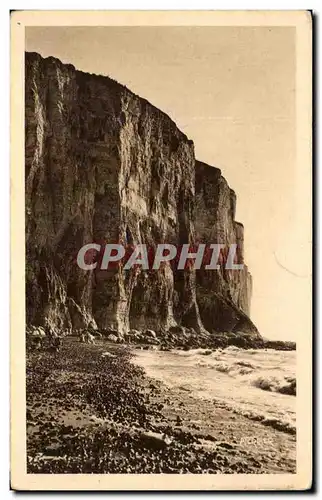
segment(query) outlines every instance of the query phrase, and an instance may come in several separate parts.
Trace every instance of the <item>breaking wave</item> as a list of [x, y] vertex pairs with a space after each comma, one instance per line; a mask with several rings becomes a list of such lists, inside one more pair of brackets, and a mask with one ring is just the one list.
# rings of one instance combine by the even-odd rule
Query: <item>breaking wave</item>
[[283, 379], [279, 379], [275, 377], [268, 377], [260, 376], [253, 381], [253, 385], [263, 390], [270, 391], [274, 391], [283, 394], [293, 395], [296, 396], [296, 379], [292, 377], [284, 377]]
[[283, 366], [273, 365], [269, 363], [269, 358], [273, 357], [272, 353], [265, 352], [260, 354], [262, 358], [260, 364], [256, 364], [251, 360], [236, 360], [227, 354], [227, 352], [234, 353], [240, 352], [240, 356], [253, 356], [261, 351], [245, 351], [233, 346], [229, 347], [226, 352], [222, 351], [218, 355], [217, 351], [207, 355], [207, 359], [200, 358], [200, 355], [206, 354], [200, 350], [191, 351], [190, 357], [195, 358], [197, 366], [210, 368], [233, 377], [244, 377], [244, 381], [253, 386], [264, 391], [277, 392], [281, 394], [296, 396], [296, 380], [295, 376], [291, 375], [287, 372], [283, 374]]
[[139, 363], [146, 369], [149, 375], [160, 379], [170, 386], [176, 386], [188, 391], [195, 397], [210, 399], [236, 413], [265, 425], [287, 433], [296, 434], [296, 376], [295, 372], [296, 360], [296, 351], [254, 350], [243, 350], [233, 345], [224, 350], [195, 349], [188, 351], [182, 351], [151, 353], [145, 351], [140, 354]]

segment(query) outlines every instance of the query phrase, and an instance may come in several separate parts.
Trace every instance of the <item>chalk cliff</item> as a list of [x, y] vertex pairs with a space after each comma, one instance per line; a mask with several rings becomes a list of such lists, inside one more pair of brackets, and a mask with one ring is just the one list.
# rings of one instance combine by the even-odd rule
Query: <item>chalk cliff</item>
[[235, 221], [236, 199], [236, 194], [230, 187], [218, 168], [212, 167], [196, 160], [195, 205], [195, 217], [196, 237], [199, 242], [217, 242], [227, 246], [233, 244], [237, 244], [237, 260], [239, 264], [243, 264], [243, 268], [238, 270], [228, 269], [223, 264], [217, 271], [201, 269], [197, 271], [197, 301], [204, 326], [210, 331], [249, 331], [256, 332], [256, 328], [249, 319], [252, 288], [252, 279], [244, 260], [244, 228], [242, 224]]
[[177, 244], [203, 242], [237, 243], [239, 262], [243, 262], [243, 226], [234, 220], [236, 197], [218, 169], [196, 161], [193, 142], [182, 133], [168, 116], [111, 78], [83, 73], [53, 57], [45, 59], [35, 53], [25, 53], [25, 141], [26, 239], [26, 304], [27, 324], [49, 323], [59, 328], [112, 327], [123, 333], [131, 329], [153, 329], [161, 334], [172, 326], [182, 325], [200, 332], [240, 331], [258, 333], [250, 318], [251, 278], [246, 266], [242, 271], [220, 269], [216, 271], [177, 271], [169, 264], [158, 271], [124, 271], [119, 267], [106, 271], [85, 271], [76, 266], [75, 255], [84, 244], [92, 242], [109, 242], [146, 243], [152, 248], [163, 242]]

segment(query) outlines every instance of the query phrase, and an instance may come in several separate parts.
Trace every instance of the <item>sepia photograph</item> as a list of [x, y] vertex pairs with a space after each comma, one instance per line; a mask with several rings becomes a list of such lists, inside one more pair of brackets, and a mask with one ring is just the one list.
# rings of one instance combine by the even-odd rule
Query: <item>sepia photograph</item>
[[27, 12], [12, 14], [12, 231], [11, 436], [13, 489], [162, 489], [309, 489], [312, 477], [311, 420], [312, 349], [311, 300], [311, 186], [312, 178], [311, 149], [311, 14], [305, 11], [201, 12]]

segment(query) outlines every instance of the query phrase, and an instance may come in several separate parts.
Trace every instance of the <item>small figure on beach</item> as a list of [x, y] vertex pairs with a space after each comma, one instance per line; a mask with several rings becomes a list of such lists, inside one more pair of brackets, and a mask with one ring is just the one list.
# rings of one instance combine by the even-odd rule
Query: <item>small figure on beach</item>
[[79, 341], [82, 343], [95, 344], [95, 338], [92, 334], [87, 331], [80, 331], [79, 334]]
[[52, 338], [51, 341], [49, 349], [50, 351], [57, 352], [60, 350], [62, 343], [62, 339], [59, 337], [54, 337], [56, 338]]

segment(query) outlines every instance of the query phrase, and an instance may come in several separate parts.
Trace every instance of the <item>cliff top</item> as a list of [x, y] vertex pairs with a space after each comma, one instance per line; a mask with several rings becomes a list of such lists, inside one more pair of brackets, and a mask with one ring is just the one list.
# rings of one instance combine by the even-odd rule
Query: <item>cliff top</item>
[[26, 50], [25, 55], [26, 60], [41, 60], [50, 64], [54, 64], [62, 69], [68, 69], [76, 74], [81, 78], [91, 78], [102, 84], [105, 84], [112, 88], [118, 92], [124, 92], [135, 98], [139, 99], [142, 104], [150, 108], [153, 112], [169, 121], [173, 127], [184, 141], [188, 142], [192, 146], [194, 146], [193, 140], [189, 139], [178, 127], [171, 117], [148, 101], [148, 100], [131, 91], [126, 85], [120, 83], [109, 76], [86, 72], [76, 69], [74, 65], [70, 63], [64, 63], [59, 59], [52, 56], [44, 57], [36, 52], [27, 52]]

